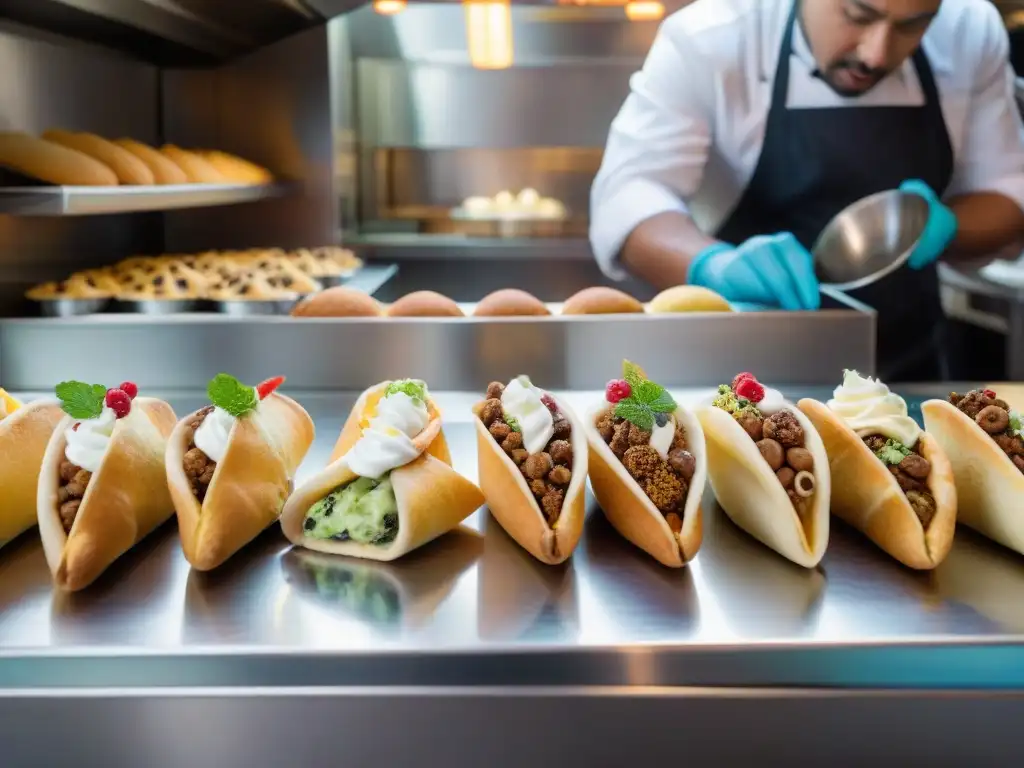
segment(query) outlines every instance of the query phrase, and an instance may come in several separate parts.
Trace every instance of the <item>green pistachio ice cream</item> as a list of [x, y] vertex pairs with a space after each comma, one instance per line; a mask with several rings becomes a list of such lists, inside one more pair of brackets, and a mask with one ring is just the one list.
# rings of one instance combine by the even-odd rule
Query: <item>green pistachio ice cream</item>
[[360, 477], [344, 486], [333, 491], [309, 509], [304, 519], [304, 531], [307, 536], [323, 540], [352, 541], [362, 544], [387, 544], [394, 540], [398, 532], [398, 507], [390, 477], [378, 479]]

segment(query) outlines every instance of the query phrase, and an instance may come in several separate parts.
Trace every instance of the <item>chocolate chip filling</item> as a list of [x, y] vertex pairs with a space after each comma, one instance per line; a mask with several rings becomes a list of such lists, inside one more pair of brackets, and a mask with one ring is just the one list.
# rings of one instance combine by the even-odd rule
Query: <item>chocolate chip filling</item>
[[75, 521], [81, 504], [91, 478], [93, 474], [65, 459], [59, 465], [58, 502], [58, 511], [65, 534], [69, 534]]
[[213, 478], [217, 464], [212, 460], [201, 450], [195, 446], [194, 437], [195, 432], [207, 417], [214, 409], [212, 405], [205, 407], [198, 412], [189, 423], [190, 430], [188, 447], [183, 460], [183, 467], [192, 492], [201, 504], [204, 500], [209, 486]]

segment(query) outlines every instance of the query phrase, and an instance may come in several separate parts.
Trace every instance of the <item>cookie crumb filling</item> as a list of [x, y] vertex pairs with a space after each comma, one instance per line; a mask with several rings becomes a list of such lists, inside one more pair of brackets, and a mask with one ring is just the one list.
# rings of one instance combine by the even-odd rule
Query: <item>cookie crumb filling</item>
[[192, 492], [199, 502], [203, 502], [217, 467], [217, 463], [211, 459], [195, 445], [195, 432], [214, 409], [213, 405], [205, 407], [196, 413], [189, 423], [188, 448], [184, 455], [183, 462], [183, 467]]
[[1011, 409], [1007, 402], [997, 397], [997, 393], [989, 389], [970, 391], [962, 395], [955, 392], [950, 393], [948, 401], [963, 413], [976, 422], [979, 427], [989, 435], [1020, 472], [1024, 473], [1024, 418], [1017, 412]]

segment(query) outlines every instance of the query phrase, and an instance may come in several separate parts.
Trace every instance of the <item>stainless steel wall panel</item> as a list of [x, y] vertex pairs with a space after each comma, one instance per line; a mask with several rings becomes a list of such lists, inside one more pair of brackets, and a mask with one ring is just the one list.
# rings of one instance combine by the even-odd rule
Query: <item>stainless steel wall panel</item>
[[466, 65], [450, 65], [360, 57], [356, 65], [360, 138], [364, 146], [436, 149], [464, 147], [604, 147], [609, 126], [627, 94], [629, 76], [636, 68], [635, 64], [594, 62], [558, 64], [546, 67], [517, 67], [499, 71], [479, 70]]
[[844, 367], [873, 371], [874, 316], [851, 311], [797, 313], [781, 312], [661, 316], [598, 316], [567, 318], [513, 318], [501, 320], [431, 318], [374, 320], [345, 319], [239, 318], [211, 315], [182, 316], [175, 322], [147, 316], [111, 315], [68, 319], [12, 320], [0, 322], [0, 367], [5, 388], [27, 390], [48, 389], [61, 380], [132, 380], [147, 388], [191, 389], [224, 369], [245, 380], [262, 380], [269, 369], [287, 375], [293, 388], [359, 391], [380, 380], [412, 376], [426, 379], [436, 389], [475, 390], [495, 379], [507, 380], [525, 371], [551, 388], [593, 389], [602, 387], [626, 356], [641, 362], [653, 379], [672, 386], [708, 385], [730, 379], [738, 370], [755, 370], [763, 380], [781, 383], [832, 383]]
[[327, 27], [318, 27], [293, 36], [211, 71], [168, 71], [165, 75], [164, 112], [168, 117], [165, 139], [174, 143], [221, 148], [263, 164], [284, 180], [297, 182], [293, 194], [281, 199], [221, 209], [198, 209], [166, 214], [166, 250], [187, 252], [219, 248], [236, 248], [265, 246], [300, 247], [333, 242], [339, 225], [332, 173], [333, 151]]

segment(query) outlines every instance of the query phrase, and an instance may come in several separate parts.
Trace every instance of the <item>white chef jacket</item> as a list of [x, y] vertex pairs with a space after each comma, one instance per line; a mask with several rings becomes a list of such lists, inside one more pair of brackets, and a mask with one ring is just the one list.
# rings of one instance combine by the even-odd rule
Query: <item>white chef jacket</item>
[[[603, 161], [591, 191], [590, 240], [603, 272], [615, 279], [627, 277], [616, 258], [627, 236], [643, 221], [661, 212], [676, 211], [689, 214], [702, 231], [712, 234], [726, 221], [753, 176], [762, 148], [783, 32], [794, 0], [698, 0], [664, 20], [642, 69], [631, 76], [631, 91], [612, 124]], [[954, 155], [954, 172], [947, 195], [976, 191], [999, 192], [1024, 207], [1024, 130], [1014, 97], [1014, 74], [1008, 62], [1009, 40], [999, 13], [988, 0], [944, 0], [921, 43], [933, 71]], [[788, 109], [923, 105], [922, 87], [910, 59], [862, 97], [842, 97], [813, 74], [817, 66], [799, 24], [795, 24], [787, 104]]]

